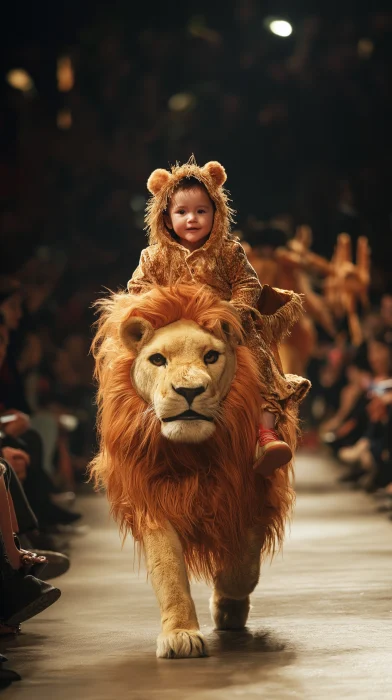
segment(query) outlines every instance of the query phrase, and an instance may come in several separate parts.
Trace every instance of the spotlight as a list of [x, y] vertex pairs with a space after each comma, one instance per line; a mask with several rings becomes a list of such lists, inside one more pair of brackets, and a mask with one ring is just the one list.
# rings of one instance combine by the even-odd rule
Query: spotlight
[[28, 92], [32, 91], [34, 87], [34, 83], [31, 77], [28, 72], [21, 68], [14, 68], [7, 73], [6, 78], [7, 81], [10, 86], [23, 92]]
[[61, 92], [68, 92], [73, 88], [74, 84], [74, 75], [73, 68], [71, 60], [69, 56], [60, 56], [57, 61], [57, 76], [58, 90]]
[[369, 59], [372, 55], [374, 51], [374, 44], [372, 40], [368, 38], [363, 38], [358, 41], [357, 48], [358, 56], [362, 59]]
[[184, 111], [191, 109], [195, 106], [195, 98], [193, 94], [189, 93], [178, 93], [169, 98], [168, 106], [171, 111], [179, 112]]
[[291, 35], [293, 31], [292, 25], [288, 21], [281, 19], [273, 18], [268, 18], [265, 22], [265, 26], [274, 34], [281, 37], [287, 37]]
[[222, 40], [221, 36], [218, 32], [211, 28], [206, 26], [205, 22], [204, 17], [200, 16], [192, 16], [187, 28], [188, 31], [193, 37], [202, 39], [213, 44], [220, 44]]
[[67, 108], [63, 108], [58, 111], [57, 116], [56, 122], [59, 129], [63, 130], [67, 130], [71, 128], [73, 122], [71, 110]]

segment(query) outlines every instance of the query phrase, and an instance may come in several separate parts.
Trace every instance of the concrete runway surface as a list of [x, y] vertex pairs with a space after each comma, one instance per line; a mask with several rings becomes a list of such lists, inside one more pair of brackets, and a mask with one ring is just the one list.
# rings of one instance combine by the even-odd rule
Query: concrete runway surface
[[282, 554], [263, 567], [261, 579], [252, 599], [253, 607], [246, 632], [214, 632], [208, 611], [209, 589], [204, 584], [195, 584], [192, 588], [201, 627], [207, 638], [211, 654], [208, 659], [158, 660], [155, 656], [155, 640], [159, 630], [159, 615], [156, 600], [143, 570], [133, 570], [133, 544], [128, 541], [123, 550], [114, 524], [110, 522], [105, 497], [91, 494], [78, 498], [78, 506], [85, 514], [84, 520], [90, 527], [89, 534], [72, 540], [72, 567], [66, 575], [54, 581], [62, 590], [62, 598], [49, 609], [24, 624], [22, 634], [15, 640], [0, 640], [0, 648], [8, 654], [10, 660], [7, 666], [19, 672], [24, 679], [2, 691], [5, 700], [167, 700], [288, 699], [354, 698], [370, 700], [392, 698], [392, 524], [385, 516], [375, 513], [374, 500], [360, 492], [346, 491], [336, 484], [337, 467], [323, 455], [306, 453], [297, 457], [297, 503], [294, 519]]

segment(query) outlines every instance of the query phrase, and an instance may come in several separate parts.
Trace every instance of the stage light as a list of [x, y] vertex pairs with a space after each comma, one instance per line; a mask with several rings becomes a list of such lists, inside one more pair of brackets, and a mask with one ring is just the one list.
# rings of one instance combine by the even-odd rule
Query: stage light
[[68, 92], [73, 88], [74, 84], [74, 75], [73, 68], [71, 60], [69, 56], [63, 56], [58, 58], [57, 63], [57, 78], [58, 90], [61, 92]]
[[188, 110], [193, 108], [195, 104], [195, 97], [190, 93], [178, 93], [169, 98], [168, 105], [170, 110], [179, 112]]
[[268, 29], [274, 34], [281, 37], [287, 37], [291, 35], [293, 31], [293, 27], [288, 21], [280, 19], [271, 19], [271, 18], [265, 21]]
[[358, 56], [363, 59], [367, 59], [371, 57], [374, 51], [374, 44], [372, 40], [368, 38], [362, 38], [358, 41], [357, 48]]
[[72, 119], [72, 115], [71, 110], [67, 108], [63, 108], [58, 111], [56, 123], [58, 128], [62, 130], [67, 130], [71, 128], [73, 120]]
[[222, 38], [220, 34], [216, 31], [210, 27], [206, 26], [204, 17], [198, 15], [191, 17], [187, 29], [190, 34], [194, 37], [204, 40], [212, 44], [219, 44], [222, 42]]
[[7, 73], [6, 78], [7, 81], [10, 86], [23, 92], [29, 92], [33, 90], [34, 86], [34, 82], [33, 80], [27, 71], [21, 68], [14, 68]]

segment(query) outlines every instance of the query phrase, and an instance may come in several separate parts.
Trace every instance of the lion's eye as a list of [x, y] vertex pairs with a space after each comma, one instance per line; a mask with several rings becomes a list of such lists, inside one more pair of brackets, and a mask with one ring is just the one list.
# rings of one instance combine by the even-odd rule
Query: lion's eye
[[149, 360], [153, 365], [158, 366], [162, 366], [166, 365], [166, 359], [163, 355], [159, 353], [156, 353], [149, 357]]
[[204, 355], [204, 360], [205, 364], [213, 364], [217, 362], [219, 358], [220, 354], [219, 352], [214, 350], [211, 350]]

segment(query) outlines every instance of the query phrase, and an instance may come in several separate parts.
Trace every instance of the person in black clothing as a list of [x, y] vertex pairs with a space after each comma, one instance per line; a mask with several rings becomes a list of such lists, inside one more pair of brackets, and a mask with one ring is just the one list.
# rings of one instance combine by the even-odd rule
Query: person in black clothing
[[0, 279], [0, 312], [2, 316], [9, 333], [9, 337], [5, 355], [1, 364], [0, 371], [0, 409], [16, 409], [20, 412], [28, 415], [30, 412], [30, 408], [26, 399], [22, 381], [18, 371], [16, 361], [18, 353], [18, 346], [20, 342], [20, 335], [18, 335], [18, 330], [23, 314], [23, 301], [22, 288], [18, 281], [8, 277], [2, 276]]
[[61, 595], [60, 590], [38, 578], [47, 563], [46, 558], [25, 550], [21, 548], [15, 533], [19, 526], [17, 520], [13, 502], [10, 492], [10, 482], [12, 471], [9, 466], [4, 460], [0, 459], [0, 633], [16, 631], [20, 623], [34, 616], [54, 603]]

